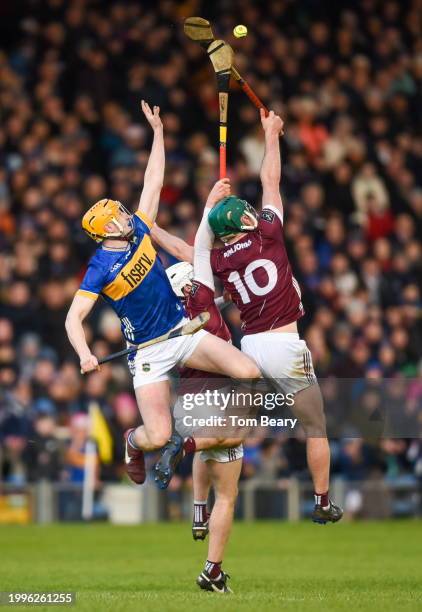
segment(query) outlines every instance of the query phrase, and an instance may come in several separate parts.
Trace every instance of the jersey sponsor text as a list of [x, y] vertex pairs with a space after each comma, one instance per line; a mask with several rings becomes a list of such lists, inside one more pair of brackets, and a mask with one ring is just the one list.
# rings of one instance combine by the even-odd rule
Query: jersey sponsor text
[[224, 252], [224, 258], [227, 258], [231, 256], [235, 253], [241, 250], [249, 248], [252, 244], [252, 240], [247, 240], [246, 242], [238, 243], [234, 244], [234, 245]]

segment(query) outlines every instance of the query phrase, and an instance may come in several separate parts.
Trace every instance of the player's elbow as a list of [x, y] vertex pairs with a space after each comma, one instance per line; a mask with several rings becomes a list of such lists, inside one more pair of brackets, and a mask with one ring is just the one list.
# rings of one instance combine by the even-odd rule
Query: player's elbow
[[164, 179], [161, 172], [158, 172], [154, 169], [152, 169], [151, 172], [146, 171], [144, 179], [144, 190], [146, 186], [151, 194], [152, 198], [159, 196], [163, 187]]
[[79, 323], [80, 326], [84, 318], [82, 312], [71, 306], [67, 314], [65, 321], [65, 329], [69, 338], [73, 335], [75, 328]]
[[73, 328], [76, 322], [81, 321], [81, 317], [80, 313], [73, 308], [71, 307], [68, 312], [66, 316], [65, 322], [65, 326], [66, 330], [71, 329]]
[[194, 254], [194, 248], [191, 246], [186, 244], [181, 251], [179, 257], [180, 260], [193, 264]]
[[67, 335], [69, 339], [71, 338], [73, 334], [74, 326], [73, 316], [70, 311], [69, 311], [66, 317], [65, 322], [65, 328]]
[[159, 198], [164, 184], [163, 178], [161, 177], [154, 177], [153, 184], [154, 196]]
[[278, 171], [274, 171], [271, 169], [267, 169], [269, 170], [261, 171], [260, 177], [263, 189], [272, 190], [278, 190], [280, 182], [280, 174]]

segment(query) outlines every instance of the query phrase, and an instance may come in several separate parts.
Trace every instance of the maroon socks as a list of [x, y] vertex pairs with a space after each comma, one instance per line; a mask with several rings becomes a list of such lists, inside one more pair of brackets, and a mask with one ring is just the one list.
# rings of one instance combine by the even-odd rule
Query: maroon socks
[[193, 437], [188, 437], [184, 439], [183, 445], [184, 455], [188, 454], [193, 453], [196, 451], [196, 443]]
[[221, 567], [222, 561], [218, 562], [214, 562], [207, 560], [205, 564], [205, 569], [208, 573], [209, 575], [212, 579], [216, 579], [220, 576], [221, 572]]
[[198, 501], [194, 500], [194, 522], [199, 523], [204, 523], [207, 521], [208, 517], [207, 506], [207, 502], [205, 501]]
[[329, 492], [328, 491], [324, 493], [314, 493], [315, 504], [318, 505], [322, 506], [324, 508], [328, 507], [330, 504], [329, 496]]

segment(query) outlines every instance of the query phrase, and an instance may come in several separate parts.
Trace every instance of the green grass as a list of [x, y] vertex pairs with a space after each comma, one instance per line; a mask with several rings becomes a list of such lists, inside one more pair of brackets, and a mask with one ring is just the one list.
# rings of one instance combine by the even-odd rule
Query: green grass
[[[106, 525], [67, 525], [12, 527], [0, 527], [0, 591], [73, 591], [77, 593], [77, 605], [71, 609], [95, 611], [113, 610], [170, 611], [190, 611], [197, 607], [199, 611], [235, 612], [240, 611], [314, 610], [320, 612], [331, 610], [357, 610], [386, 611], [422, 610], [422, 523], [418, 521], [374, 522], [320, 526], [309, 523], [292, 524], [275, 522], [239, 523], [235, 525], [224, 568], [232, 575], [231, 585], [235, 594], [229, 597], [200, 592], [194, 583], [206, 556], [206, 544], [191, 541], [189, 526], [185, 524], [144, 525], [133, 527], [113, 527]], [[37, 606], [38, 610], [51, 608]]]

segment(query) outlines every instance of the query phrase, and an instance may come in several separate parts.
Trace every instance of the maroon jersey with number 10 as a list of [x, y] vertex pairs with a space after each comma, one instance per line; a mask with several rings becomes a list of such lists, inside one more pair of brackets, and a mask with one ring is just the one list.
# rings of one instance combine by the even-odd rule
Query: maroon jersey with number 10
[[229, 291], [234, 302], [240, 311], [244, 334], [249, 334], [267, 331], [289, 324], [299, 319], [304, 313], [299, 286], [292, 273], [284, 242], [281, 212], [273, 207], [265, 207], [260, 214], [257, 228], [232, 244], [213, 249], [211, 255], [211, 263], [214, 274], [222, 280], [225, 289]]

